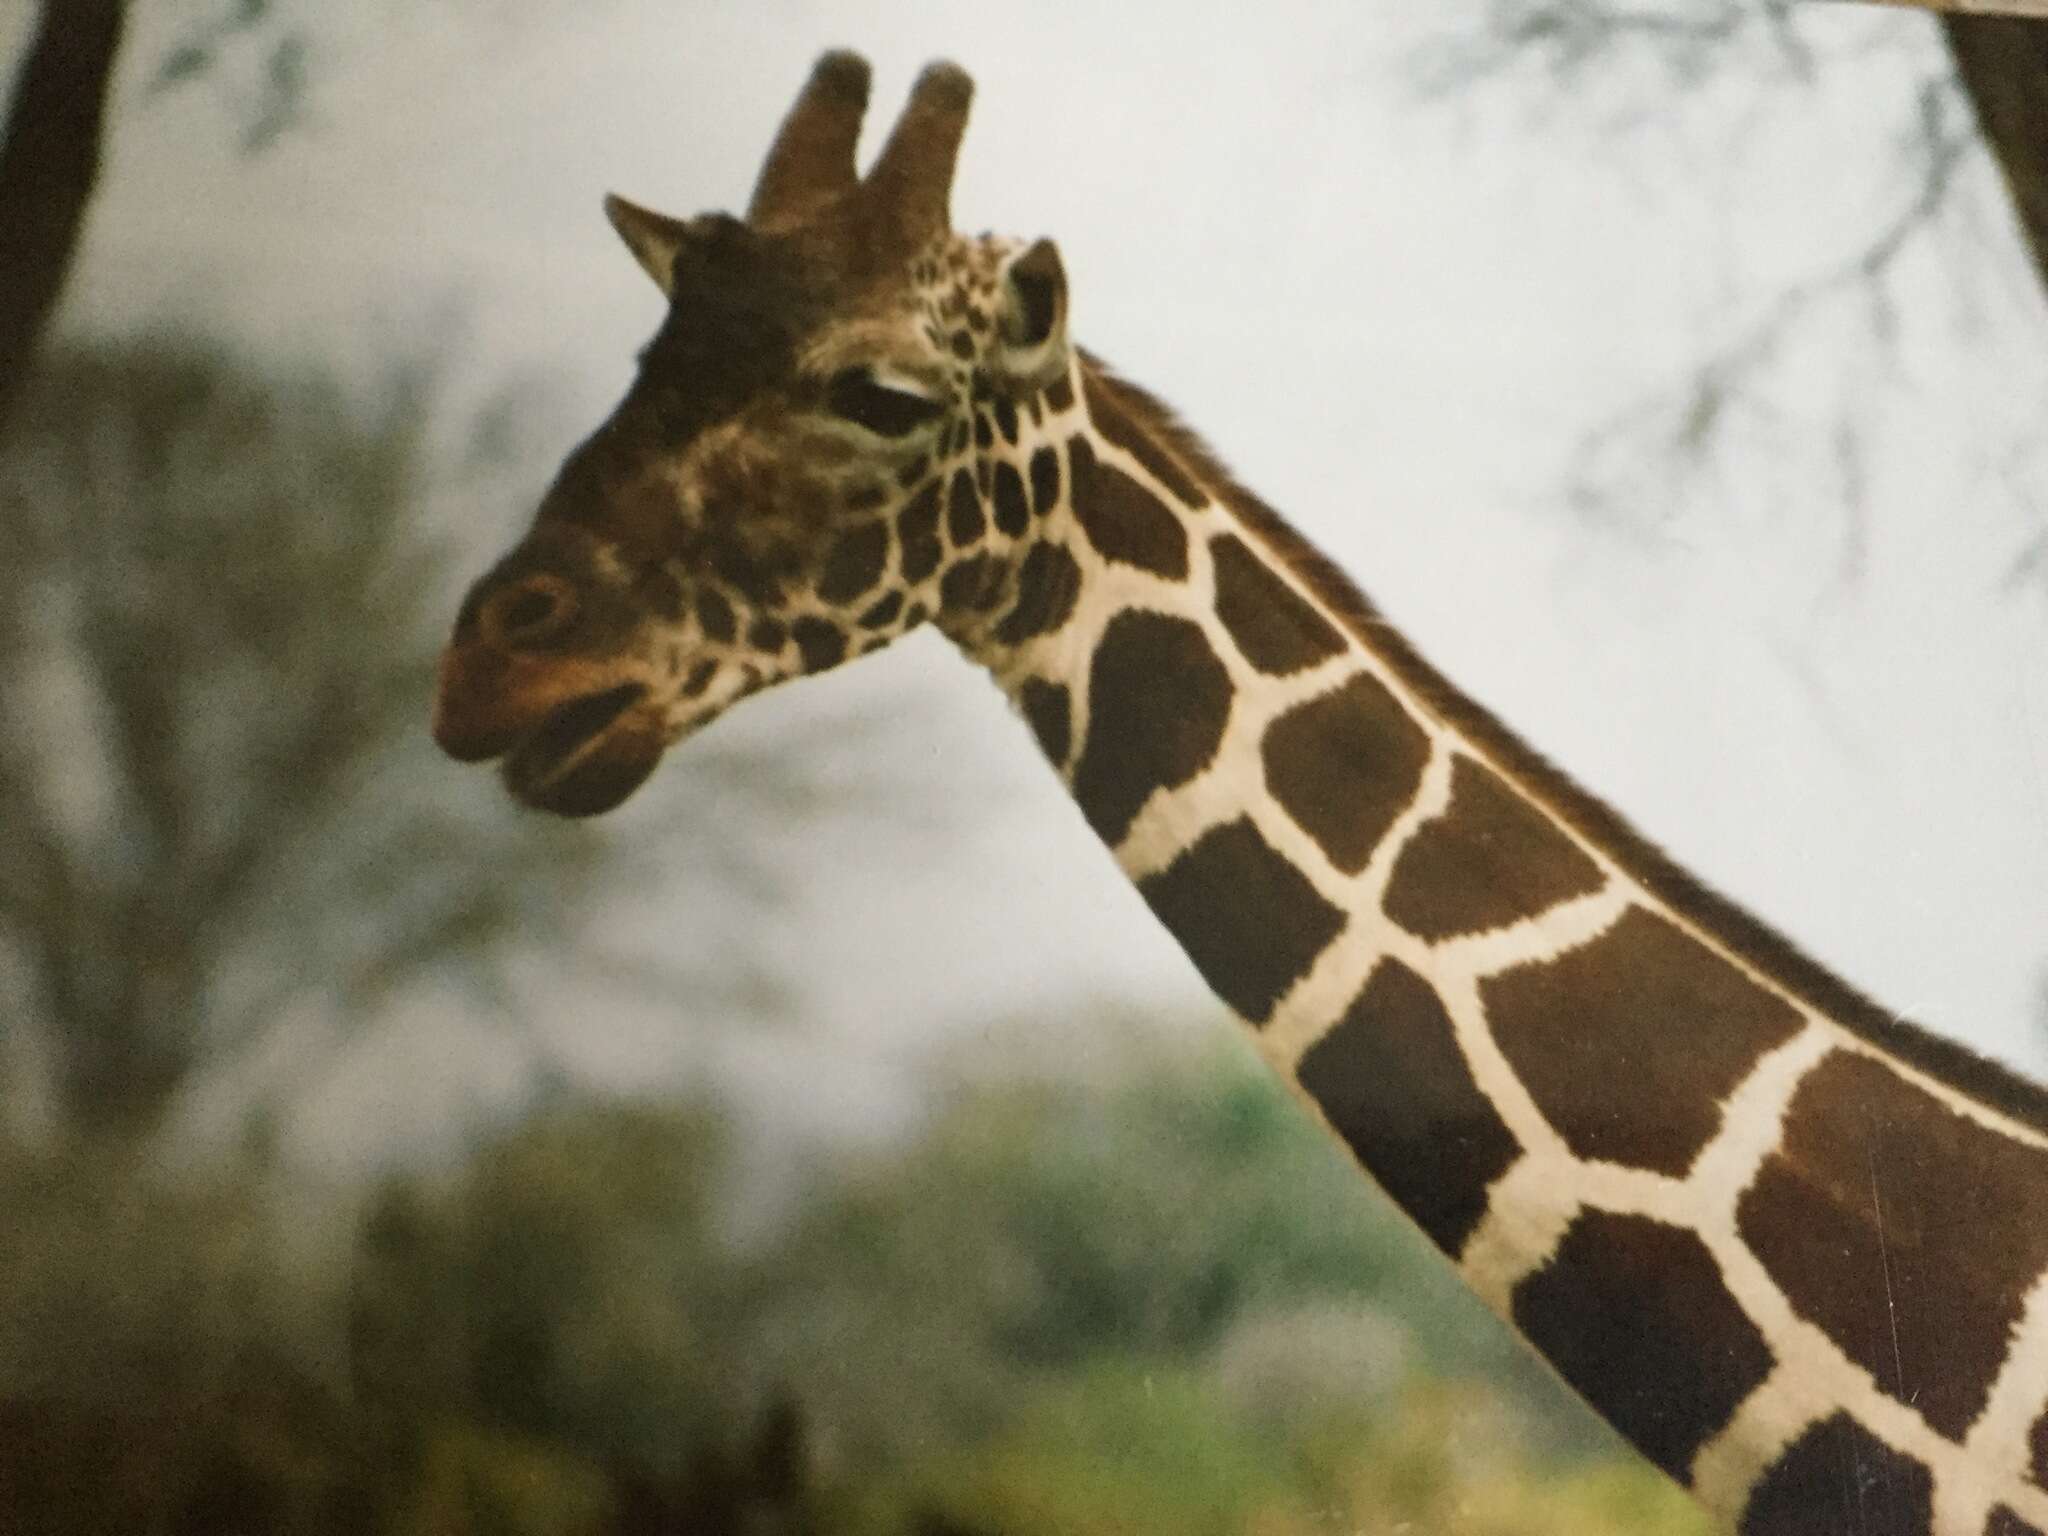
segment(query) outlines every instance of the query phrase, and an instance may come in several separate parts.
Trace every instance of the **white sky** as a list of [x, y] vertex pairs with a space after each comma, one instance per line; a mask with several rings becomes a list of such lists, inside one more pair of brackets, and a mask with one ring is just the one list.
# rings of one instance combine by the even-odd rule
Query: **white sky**
[[[615, 398], [658, 306], [597, 212], [606, 188], [679, 212], [741, 204], [769, 134], [817, 51], [844, 43], [873, 57], [883, 126], [925, 58], [956, 57], [980, 86], [954, 199], [956, 223], [1060, 240], [1080, 339], [1177, 404], [1244, 477], [1334, 555], [1444, 669], [1678, 856], [1904, 1015], [2048, 1071], [2039, 989], [2048, 942], [2048, 600], [2000, 584], [2032, 530], [2012, 496], [2032, 467], [2010, 451], [2043, 398], [2042, 307], [2016, 262], [1994, 187], [1979, 178], [1973, 263], [1907, 262], [1895, 384], [1855, 319], [1828, 320], [1778, 374], [1777, 415], [1738, 438], [1720, 477], [1645, 508], [1647, 533], [1595, 529], [1564, 511], [1558, 486], [1583, 431], [1667, 382], [1714, 340], [1761, 275], [1809, 272], [1885, 208], [1904, 78], [1882, 59], [1783, 110], [1758, 114], [1740, 166], [1719, 157], [1713, 117], [1606, 152], [1590, 130], [1533, 130], [1505, 87], [1485, 105], [1419, 104], [1402, 73], [1415, 41], [1452, 9], [1392, 4], [1128, 7], [610, 3], [568, 9], [364, 5], [319, 22], [307, 125], [253, 162], [235, 154], [231, 89], [125, 98], [70, 322], [98, 328], [191, 321], [355, 369], [452, 318], [479, 392], [520, 374], [546, 377], [565, 406], [537, 453], [565, 450]], [[669, 1082], [712, 1064], [809, 1123], [855, 1129], [902, 1099], [901, 1063], [981, 1022], [1105, 994], [1200, 1011], [1204, 995], [981, 678], [929, 638], [758, 702], [715, 729], [773, 741], [803, 716], [881, 713], [898, 733], [875, 771], [950, 807], [927, 827], [833, 817], [800, 831], [801, 894], [774, 939], [811, 980], [803, 1030], [767, 1041], [724, 1028], [564, 1027], [562, 1048], [604, 1081]], [[342, 1146], [367, 1097], [402, 1124], [516, 1091], [492, 1050], [458, 1031], [411, 1031], [359, 1060], [347, 1091], [303, 1107], [308, 1145]], [[1844, 399], [1867, 407], [1865, 551], [1859, 580], [1843, 579], [1846, 518], [1831, 430]], [[513, 537], [530, 506], [475, 507], [483, 542]], [[640, 913], [688, 932], [693, 913]]]

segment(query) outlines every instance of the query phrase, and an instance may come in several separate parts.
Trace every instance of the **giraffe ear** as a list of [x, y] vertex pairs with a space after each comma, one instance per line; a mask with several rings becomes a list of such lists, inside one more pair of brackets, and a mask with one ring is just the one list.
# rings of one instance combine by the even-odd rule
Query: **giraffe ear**
[[608, 219], [636, 259], [665, 295], [672, 295], [675, 255], [686, 237], [687, 227], [684, 222], [652, 211], [615, 194], [607, 194], [604, 205]]
[[1008, 263], [1002, 275], [997, 320], [1000, 371], [1017, 387], [1029, 390], [1043, 387], [1065, 373], [1068, 366], [1067, 311], [1067, 283], [1058, 250], [1050, 240], [1040, 239]]

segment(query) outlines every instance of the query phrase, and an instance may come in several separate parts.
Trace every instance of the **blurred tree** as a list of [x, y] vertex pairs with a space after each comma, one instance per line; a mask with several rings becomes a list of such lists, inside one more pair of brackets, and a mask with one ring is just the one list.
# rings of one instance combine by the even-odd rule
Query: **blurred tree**
[[[662, 961], [572, 944], [596, 899], [669, 860], [719, 870], [742, 899], [765, 886], [737, 830], [786, 812], [813, 788], [802, 765], [709, 747], [684, 787], [710, 804], [633, 838], [522, 815], [437, 759], [424, 734], [424, 705], [455, 582], [454, 545], [421, 520], [441, 466], [426, 437], [431, 391], [423, 370], [400, 371], [368, 409], [317, 379], [265, 377], [194, 345], [155, 345], [52, 355], [0, 443], [0, 709], [11, 722], [0, 749], [0, 1044], [29, 1048], [71, 1126], [145, 1136], [198, 1069], [231, 1064], [296, 1008], [345, 1027], [413, 985], [445, 977], [485, 993], [495, 1014], [519, 1006], [506, 969], [526, 949], [599, 992], [625, 981], [672, 1002], [680, 976]], [[767, 981], [740, 953], [714, 975], [690, 974], [700, 999], [761, 1000]]]

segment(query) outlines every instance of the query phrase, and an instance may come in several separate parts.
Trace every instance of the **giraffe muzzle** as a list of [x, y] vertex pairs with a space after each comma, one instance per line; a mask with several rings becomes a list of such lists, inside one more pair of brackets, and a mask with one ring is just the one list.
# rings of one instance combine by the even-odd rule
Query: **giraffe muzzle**
[[591, 816], [615, 808], [646, 780], [667, 746], [660, 729], [634, 707], [644, 702], [649, 690], [639, 682], [628, 682], [557, 705], [506, 757], [502, 773], [509, 792], [527, 806], [566, 816]]

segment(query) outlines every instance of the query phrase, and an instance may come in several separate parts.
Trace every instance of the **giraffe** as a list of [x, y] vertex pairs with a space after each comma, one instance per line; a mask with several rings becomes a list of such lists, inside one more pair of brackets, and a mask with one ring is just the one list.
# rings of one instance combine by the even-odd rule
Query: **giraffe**
[[1056, 245], [952, 232], [948, 193], [973, 87], [957, 66], [929, 66], [865, 176], [854, 165], [870, 72], [855, 54], [819, 60], [771, 147], [745, 215], [673, 219], [612, 196], [609, 219], [669, 305], [619, 406], [564, 462], [526, 535], [466, 596], [440, 664], [433, 733], [457, 760], [497, 760], [516, 800], [560, 815], [596, 815], [630, 796], [672, 744], [759, 689], [838, 666], [931, 623], [1003, 689], [1094, 830], [1263, 1055], [1476, 1291], [1649, 1460], [1746, 1536], [1840, 1533], [2048, 1534], [2048, 1092], [1895, 1019], [1684, 872], [1447, 682], [1157, 400], [1068, 338], [1068, 285]]

